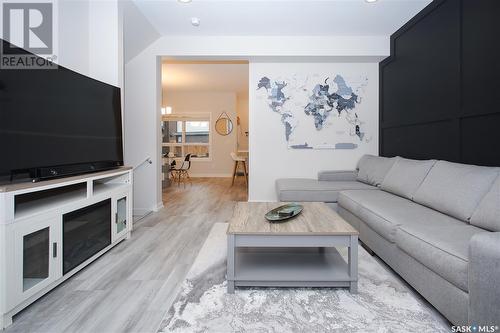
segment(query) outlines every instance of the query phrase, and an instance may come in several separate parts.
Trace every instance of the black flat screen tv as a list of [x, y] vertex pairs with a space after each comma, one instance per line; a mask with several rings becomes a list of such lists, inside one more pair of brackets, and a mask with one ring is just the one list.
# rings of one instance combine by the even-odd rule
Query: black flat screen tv
[[71, 175], [113, 168], [123, 165], [122, 129], [120, 89], [116, 87], [91, 78], [58, 65], [57, 69], [0, 69], [0, 179], [19, 174], [34, 179], [41, 179]]

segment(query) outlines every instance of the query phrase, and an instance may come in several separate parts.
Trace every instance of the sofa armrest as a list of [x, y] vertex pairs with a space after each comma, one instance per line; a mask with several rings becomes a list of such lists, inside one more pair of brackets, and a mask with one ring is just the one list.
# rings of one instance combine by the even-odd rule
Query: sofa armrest
[[357, 177], [357, 171], [351, 170], [332, 170], [330, 171], [319, 171], [318, 174], [318, 180], [321, 181], [355, 181]]
[[489, 325], [500, 326], [500, 232], [484, 232], [473, 236], [470, 242], [469, 249], [469, 272], [468, 276], [469, 292], [469, 324], [482, 325]]

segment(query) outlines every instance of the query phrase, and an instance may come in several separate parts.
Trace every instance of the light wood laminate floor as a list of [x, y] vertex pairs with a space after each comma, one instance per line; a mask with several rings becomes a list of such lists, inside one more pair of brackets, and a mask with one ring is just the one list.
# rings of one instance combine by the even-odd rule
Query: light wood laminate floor
[[236, 201], [247, 201], [247, 192], [243, 179], [238, 179], [231, 188], [231, 178], [197, 178], [185, 187], [174, 185], [165, 190], [163, 194], [165, 208], [144, 218], [136, 223], [131, 239], [121, 243], [88, 267], [74, 276], [14, 317], [14, 324], [4, 332], [99, 332], [156, 332], [164, 315], [176, 297], [178, 289], [214, 223], [227, 221], [232, 215]]

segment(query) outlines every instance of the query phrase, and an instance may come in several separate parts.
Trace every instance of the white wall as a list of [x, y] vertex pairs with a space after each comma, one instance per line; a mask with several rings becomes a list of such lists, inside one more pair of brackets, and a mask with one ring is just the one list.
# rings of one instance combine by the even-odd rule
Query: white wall
[[[366, 153], [378, 154], [378, 63], [250, 63], [250, 168], [249, 201], [276, 201], [275, 180], [279, 178], [295, 177], [300, 178], [316, 178], [318, 170], [352, 170], [361, 156]], [[356, 112], [365, 124], [363, 129], [370, 138], [368, 143], [356, 140], [360, 147], [350, 150], [324, 150], [302, 149], [289, 149], [285, 137], [285, 131], [280, 119], [280, 115], [270, 109], [264, 89], [256, 90], [260, 78], [266, 76], [272, 80], [296, 77], [309, 77], [306, 87], [310, 91], [317, 84], [322, 83], [325, 77], [334, 77], [338, 73], [345, 78], [350, 77], [365, 77], [369, 80], [361, 95], [361, 103], [356, 106]], [[300, 113], [305, 105], [297, 105], [295, 100], [290, 102], [295, 111]], [[308, 124], [300, 123], [301, 127], [309, 126], [311, 131], [315, 131], [313, 123]], [[333, 130], [331, 135], [336, 135]]]
[[[299, 36], [295, 37], [285, 36], [217, 36], [213, 37], [161, 37], [125, 64], [125, 111], [124, 115], [125, 137], [125, 164], [136, 165], [146, 156], [152, 156], [153, 165], [147, 165], [135, 172], [134, 197], [134, 208], [137, 214], [156, 209], [162, 205], [161, 182], [160, 140], [161, 134], [160, 121], [161, 93], [159, 56], [165, 56], [177, 59], [241, 59], [254, 61], [271, 57], [302, 57], [327, 58], [333, 61], [379, 61], [389, 55], [389, 36], [327, 36], [317, 37]], [[252, 146], [249, 159], [253, 159]], [[250, 123], [250, 132], [254, 128]], [[254, 134], [250, 133], [250, 139]], [[250, 174], [250, 180], [254, 175]]]
[[190, 175], [194, 177], [231, 177], [234, 165], [229, 153], [236, 150], [236, 130], [226, 136], [219, 135], [215, 130], [215, 123], [220, 114], [224, 111], [228, 114], [234, 125], [236, 124], [236, 93], [232, 92], [169, 92], [166, 90], [163, 95], [163, 105], [172, 107], [175, 114], [203, 113], [207, 113], [211, 114], [211, 158], [206, 161], [197, 160], [193, 161], [190, 172]]
[[118, 0], [107, 0], [105, 1], [90, 1], [89, 14], [89, 32], [90, 44], [89, 55], [89, 72], [91, 77], [113, 85], [121, 87], [123, 64], [123, 41], [120, 37], [121, 35], [120, 30], [124, 28], [120, 26], [122, 12], [119, 12], [119, 5]]
[[89, 50], [90, 46], [89, 29], [89, 1], [83, 0], [79, 1], [60, 1], [58, 4], [58, 23], [59, 27], [58, 36], [58, 47], [57, 62], [63, 66], [81, 73], [87, 75], [89, 74]]
[[123, 15], [122, 6], [124, 1], [114, 0], [99, 1], [89, 0], [59, 0], [54, 2], [54, 15], [53, 19], [56, 24], [56, 30], [54, 34], [54, 62], [60, 65], [79, 73], [115, 86], [123, 87], [123, 23], [122, 19]]
[[146, 157], [151, 157], [153, 164], [145, 164], [134, 171], [134, 215], [142, 215], [153, 210], [157, 210], [162, 207], [161, 187], [157, 177], [161, 177], [161, 148], [159, 144], [161, 136], [160, 120], [161, 116], [161, 94], [160, 87], [161, 75], [160, 70], [162, 61], [157, 57], [153, 56], [146, 61], [141, 57], [136, 57], [126, 64], [125, 69], [124, 104], [124, 153], [125, 165], [135, 166], [141, 163]]
[[249, 146], [249, 137], [244, 133], [249, 131], [249, 101], [248, 94], [238, 94], [237, 99], [237, 115], [240, 120], [240, 124], [238, 127], [235, 121], [235, 130], [237, 131], [238, 141], [238, 150], [248, 150]]
[[87, 0], [63, 0], [58, 2], [58, 48], [57, 63], [74, 71], [115, 86], [122, 87], [123, 75], [123, 64], [122, 15], [118, 0], [97, 1]]

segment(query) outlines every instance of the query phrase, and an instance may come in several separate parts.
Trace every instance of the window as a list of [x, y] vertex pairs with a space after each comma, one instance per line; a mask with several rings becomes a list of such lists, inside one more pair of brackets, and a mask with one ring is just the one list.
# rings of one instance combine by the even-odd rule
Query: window
[[165, 157], [183, 158], [188, 154], [192, 154], [192, 158], [197, 159], [209, 159], [211, 149], [210, 144], [210, 114], [203, 116], [199, 115], [193, 116], [183, 116], [181, 119], [179, 116], [167, 115], [162, 117], [162, 135], [163, 139], [162, 148], [162, 152]]

